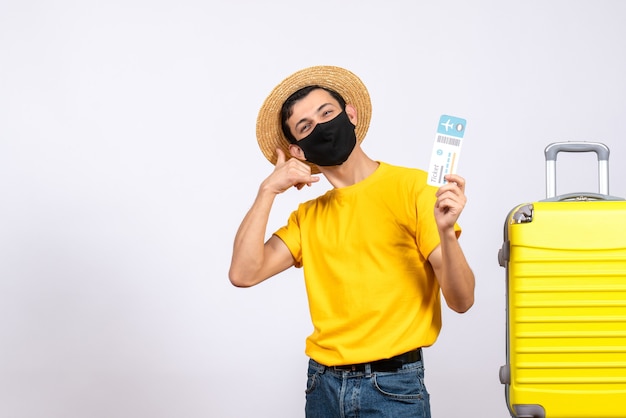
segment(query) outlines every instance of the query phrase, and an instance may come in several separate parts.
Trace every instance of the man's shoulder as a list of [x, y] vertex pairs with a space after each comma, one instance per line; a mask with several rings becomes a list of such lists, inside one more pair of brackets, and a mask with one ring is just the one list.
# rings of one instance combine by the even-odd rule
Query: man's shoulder
[[327, 190], [323, 193], [315, 197], [313, 197], [305, 201], [299, 203], [297, 209], [299, 211], [306, 211], [311, 209], [311, 208], [321, 204], [323, 205], [330, 200], [332, 200], [335, 190], [331, 188], [331, 189]]
[[396, 165], [381, 161], [379, 161], [380, 167], [384, 173], [400, 177], [413, 178], [419, 180], [426, 179], [427, 173], [423, 170], [418, 168]]

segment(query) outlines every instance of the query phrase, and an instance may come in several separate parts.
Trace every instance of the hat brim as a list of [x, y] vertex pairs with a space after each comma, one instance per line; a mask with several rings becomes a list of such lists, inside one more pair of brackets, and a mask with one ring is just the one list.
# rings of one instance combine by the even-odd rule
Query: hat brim
[[[292, 94], [304, 87], [316, 85], [334, 90], [342, 96], [346, 102], [357, 109], [357, 124], [355, 130], [358, 143], [362, 142], [366, 135], [371, 119], [371, 102], [369, 93], [363, 82], [353, 73], [340, 67], [332, 66], [315, 66], [300, 70], [285, 79], [273, 89], [262, 105], [257, 118], [256, 131], [258, 144], [266, 158], [275, 166], [277, 159], [276, 149], [280, 147], [288, 159], [290, 156], [289, 143], [282, 130], [280, 112], [283, 104]], [[317, 165], [307, 162], [311, 168], [313, 174], [320, 173]]]

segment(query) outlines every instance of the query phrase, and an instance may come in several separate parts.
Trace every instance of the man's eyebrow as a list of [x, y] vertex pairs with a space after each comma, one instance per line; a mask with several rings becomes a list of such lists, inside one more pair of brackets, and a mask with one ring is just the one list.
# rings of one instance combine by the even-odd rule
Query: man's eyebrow
[[[332, 105], [332, 103], [328, 102], [327, 102], [318, 107], [318, 108], [315, 113], [319, 113], [321, 111], [327, 106]], [[304, 117], [306, 118], [303, 118], [295, 124], [294, 128], [297, 129], [299, 125], [306, 122], [310, 120], [311, 119]]]

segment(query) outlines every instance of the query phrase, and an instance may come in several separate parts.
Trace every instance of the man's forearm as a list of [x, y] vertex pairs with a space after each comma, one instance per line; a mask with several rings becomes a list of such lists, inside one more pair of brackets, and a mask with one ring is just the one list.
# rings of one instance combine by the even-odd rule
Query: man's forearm
[[441, 243], [440, 243], [442, 262], [441, 266], [442, 272], [441, 276], [439, 280], [444, 296], [449, 307], [457, 312], [462, 313], [470, 309], [474, 302], [474, 296], [475, 280], [474, 275], [467, 261], [456, 236], [455, 231], [451, 230], [441, 233]]
[[233, 247], [233, 253], [229, 273], [229, 277], [232, 283], [240, 286], [249, 285], [263, 265], [265, 236], [269, 215], [276, 195], [261, 186], [252, 206], [245, 216], [236, 234]]

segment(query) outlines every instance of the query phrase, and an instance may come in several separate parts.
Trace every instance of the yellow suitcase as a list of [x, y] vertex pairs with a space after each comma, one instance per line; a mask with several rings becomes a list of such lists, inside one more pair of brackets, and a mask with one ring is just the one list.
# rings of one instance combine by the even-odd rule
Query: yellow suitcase
[[[585, 142], [562, 142], [550, 144], [545, 150], [547, 199], [517, 206], [510, 211], [505, 223], [503, 245], [498, 254], [500, 265], [506, 268], [507, 294], [506, 364], [500, 368], [500, 381], [504, 384], [507, 405], [512, 418], [626, 418], [626, 201], [608, 194], [608, 149], [604, 144]], [[556, 195], [556, 158], [559, 152], [594, 152], [598, 155], [599, 173], [599, 193]]]

